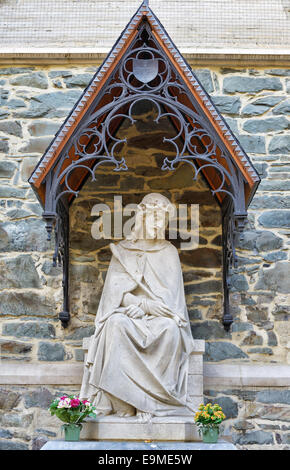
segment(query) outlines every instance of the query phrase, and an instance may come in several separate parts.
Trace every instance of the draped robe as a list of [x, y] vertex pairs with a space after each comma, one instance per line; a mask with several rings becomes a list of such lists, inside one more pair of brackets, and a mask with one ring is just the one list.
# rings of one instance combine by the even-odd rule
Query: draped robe
[[[123, 410], [133, 413], [137, 410], [150, 413], [155, 416], [186, 415], [193, 411], [187, 392], [187, 385], [189, 356], [193, 348], [193, 341], [190, 328], [185, 298], [181, 267], [177, 249], [167, 240], [158, 241], [146, 250], [141, 249], [133, 242], [127, 239], [115, 244], [110, 244], [112, 255], [96, 317], [94, 334], [91, 339], [85, 366], [80, 396], [93, 402], [99, 412], [110, 414]], [[122, 302], [126, 292], [142, 298], [162, 301], [170, 310], [170, 316], [155, 316], [148, 313], [139, 318], [130, 318], [125, 312]]]

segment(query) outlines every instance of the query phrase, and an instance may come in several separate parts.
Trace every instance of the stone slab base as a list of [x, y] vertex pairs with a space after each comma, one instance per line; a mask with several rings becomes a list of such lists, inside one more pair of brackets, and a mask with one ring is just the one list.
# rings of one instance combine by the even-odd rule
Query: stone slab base
[[200, 442], [162, 442], [158, 441], [152, 442], [136, 442], [98, 441], [90, 441], [68, 442], [60, 440], [56, 440], [52, 441], [48, 441], [40, 450], [94, 450], [92, 451], [101, 450], [143, 450], [148, 451], [171, 450], [193, 450], [191, 451], [201, 450], [205, 451], [210, 450], [238, 450], [233, 444], [223, 440], [219, 440], [216, 444], [207, 444]]
[[150, 440], [159, 441], [201, 441], [197, 427], [194, 423], [194, 416], [153, 417], [150, 422], [143, 422], [135, 416], [127, 418], [114, 416], [103, 416], [96, 419], [90, 419], [83, 424], [83, 428], [81, 432], [81, 439], [86, 440], [94, 440], [99, 441], [106, 440], [111, 441], [115, 440], [136, 441]]

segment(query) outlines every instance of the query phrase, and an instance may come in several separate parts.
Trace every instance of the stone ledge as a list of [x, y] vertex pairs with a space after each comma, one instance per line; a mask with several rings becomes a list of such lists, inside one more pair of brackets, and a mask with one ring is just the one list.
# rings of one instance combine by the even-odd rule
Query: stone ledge
[[92, 441], [69, 442], [60, 440], [56, 440], [52, 441], [48, 441], [40, 450], [143, 450], [148, 451], [171, 450], [205, 450], [203, 451], [212, 450], [237, 450], [237, 448], [231, 443], [224, 440], [220, 440], [215, 444], [206, 444], [202, 442], [152, 442], [148, 443], [144, 442], [132, 442]]
[[[223, 386], [260, 386], [283, 387], [290, 386], [290, 365], [259, 365], [237, 364], [213, 364], [205, 363], [203, 367], [204, 375], [204, 386], [209, 387], [218, 385]], [[69, 363], [65, 363], [57, 364], [53, 362], [42, 364], [37, 363], [25, 364], [14, 363], [5, 361], [5, 363], [0, 363], [0, 385], [80, 385], [82, 380], [83, 370], [83, 364]]]
[[[42, 63], [55, 65], [59, 60], [62, 64], [74, 61], [78, 63], [98, 63], [103, 62], [110, 50], [109, 46], [97, 49], [88, 47], [78, 48], [56, 48], [52, 47], [46, 48], [34, 48], [26, 47], [18, 48], [2, 48], [0, 55], [0, 64], [25, 64], [25, 65]], [[289, 64], [290, 56], [289, 51], [284, 49], [274, 49], [250, 48], [246, 49], [230, 48], [213, 49], [205, 48], [196, 50], [192, 48], [181, 48], [180, 52], [186, 60], [192, 63], [224, 64], [233, 62], [236, 64], [258, 65], [265, 64]]]
[[275, 387], [290, 386], [290, 365], [259, 365], [237, 364], [217, 364], [219, 365], [204, 363], [204, 386], [226, 385], [243, 387], [248, 386], [270, 386]]

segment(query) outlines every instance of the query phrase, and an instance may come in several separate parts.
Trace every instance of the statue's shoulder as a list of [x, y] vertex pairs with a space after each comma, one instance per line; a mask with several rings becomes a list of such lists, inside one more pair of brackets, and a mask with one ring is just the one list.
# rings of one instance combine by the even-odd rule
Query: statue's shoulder
[[112, 241], [109, 245], [110, 251], [111, 249], [112, 254], [120, 254], [120, 255], [125, 252], [123, 251], [126, 250], [127, 252], [128, 247], [126, 241], [127, 240], [121, 240], [121, 241], [113, 243]]
[[165, 248], [166, 248], [171, 251], [171, 252], [177, 254], [178, 256], [178, 251], [176, 247], [172, 244], [173, 243], [167, 240], [165, 240], [166, 244]]
[[122, 243], [121, 245], [122, 240], [121, 242], [117, 242], [115, 243], [111, 242], [109, 245], [109, 247], [112, 253], [113, 253], [117, 250], [118, 252], [121, 247], [122, 249]]

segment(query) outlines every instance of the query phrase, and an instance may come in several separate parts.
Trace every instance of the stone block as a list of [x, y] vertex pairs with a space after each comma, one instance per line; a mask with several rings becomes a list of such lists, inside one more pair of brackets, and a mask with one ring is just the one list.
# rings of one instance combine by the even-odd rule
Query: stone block
[[238, 245], [240, 249], [251, 250], [265, 251], [269, 251], [283, 247], [283, 240], [279, 237], [278, 237], [273, 233], [269, 231], [244, 231], [240, 236], [239, 244]]
[[90, 73], [84, 73], [82, 74], [77, 74], [71, 77], [64, 77], [64, 84], [65, 82], [67, 88], [73, 88], [78, 87], [83, 88], [87, 86], [92, 79], [94, 74]]
[[278, 131], [282, 131], [290, 128], [290, 121], [283, 117], [278, 118], [274, 118], [260, 119], [259, 120], [253, 119], [246, 121], [243, 126], [243, 129], [248, 132], [253, 134], [266, 133]]
[[108, 440], [135, 441], [139, 440], [174, 441], [182, 441], [186, 442], [201, 440], [192, 416], [186, 417], [153, 417], [150, 422], [141, 422], [137, 417], [121, 418], [114, 416], [106, 416], [95, 419], [88, 418], [84, 424], [81, 436], [82, 440]]
[[282, 86], [281, 81], [277, 78], [254, 77], [236, 76], [229, 77], [225, 77], [223, 84], [223, 93], [237, 93], [235, 92], [243, 93], [254, 93], [259, 92], [263, 90], [274, 90], [272, 91], [282, 90]]
[[[218, 249], [202, 247], [197, 250], [183, 250], [180, 255], [181, 262], [189, 266], [192, 266], [206, 268], [220, 268], [221, 264], [221, 250]], [[210, 284], [213, 283], [213, 288], [216, 288], [215, 283], [216, 281], [208, 281], [210, 288]]]
[[13, 450], [11, 451], [20, 450], [29, 450], [28, 444], [27, 444], [14, 440], [8, 441], [10, 440], [4, 440], [4, 439], [0, 441], [0, 450]]
[[257, 402], [273, 404], [281, 403], [282, 404], [286, 404], [290, 405], [290, 391], [288, 390], [277, 390], [279, 389], [274, 390], [268, 389], [270, 390], [265, 390], [257, 392], [257, 394], [256, 398]]
[[21, 397], [20, 393], [5, 389], [1, 388], [0, 389], [0, 409], [3, 410], [11, 410], [17, 406], [21, 398]]
[[82, 282], [89, 283], [96, 283], [97, 280], [99, 275], [99, 270], [93, 266], [86, 264], [73, 264], [70, 266], [70, 270], [71, 278]]
[[207, 362], [217, 362], [229, 359], [239, 359], [248, 358], [247, 354], [243, 352], [240, 348], [233, 344], [228, 342], [220, 341], [218, 342], [210, 342], [206, 343], [206, 346], [204, 360]]
[[286, 114], [284, 115], [289, 116], [290, 112], [290, 99], [286, 100], [281, 103], [273, 109], [272, 113], [275, 115], [282, 114]]
[[283, 96], [269, 95], [267, 95], [258, 99], [257, 99], [251, 103], [248, 104], [242, 109], [241, 114], [243, 116], [253, 116], [260, 115], [264, 113], [270, 109], [271, 107], [275, 106], [280, 102], [283, 100]]
[[60, 127], [60, 124], [52, 121], [46, 120], [36, 120], [28, 125], [28, 130], [30, 134], [34, 137], [47, 136], [54, 136]]
[[1, 138], [0, 139], [0, 153], [6, 153], [6, 155], [9, 151], [9, 144], [7, 139]]
[[31, 73], [22, 75], [20, 74], [17, 76], [10, 79], [10, 83], [15, 86], [28, 86], [28, 87], [44, 89], [48, 88], [48, 81], [46, 75], [42, 72], [33, 72]]
[[31, 256], [27, 254], [28, 255], [23, 254], [12, 258], [7, 258], [5, 257], [0, 259], [0, 283], [1, 289], [6, 288], [26, 288], [24, 287], [39, 288], [40, 286], [40, 280], [37, 272], [35, 266], [34, 262]]
[[15, 117], [28, 118], [35, 118], [44, 116], [51, 117], [60, 117], [67, 116], [68, 112], [74, 105], [79, 97], [80, 97], [81, 91], [75, 90], [70, 90], [68, 91], [57, 91], [38, 95], [31, 98], [29, 107], [27, 110], [18, 112], [14, 114]]
[[200, 82], [205, 90], [208, 92], [206, 93], [212, 93], [214, 90], [213, 82], [210, 70], [206, 69], [193, 69], [193, 72], [194, 74]]
[[0, 316], [18, 316], [25, 315], [38, 316], [42, 317], [44, 316], [48, 316], [52, 317], [56, 315], [55, 306], [52, 299], [42, 294], [37, 293], [34, 291], [30, 291], [16, 292], [12, 290], [0, 292]]
[[67, 340], [79, 340], [87, 337], [93, 335], [93, 334], [95, 330], [95, 326], [93, 325], [85, 327], [79, 327], [75, 329], [72, 333], [68, 334], [69, 335], [64, 338]]
[[263, 257], [265, 261], [272, 263], [272, 262], [276, 262], [282, 260], [286, 260], [287, 258], [287, 252], [279, 251], [281, 252], [274, 252], [264, 255], [264, 257]]
[[13, 135], [17, 137], [22, 137], [22, 128], [20, 122], [16, 121], [6, 121], [0, 123], [0, 131], [6, 134]]
[[238, 138], [243, 148], [247, 153], [260, 154], [266, 154], [265, 139], [263, 136], [257, 135], [243, 135], [239, 134]]
[[14, 162], [6, 160], [2, 160], [1, 162], [0, 160], [0, 178], [10, 178], [12, 177], [14, 173], [16, 168], [17, 168], [17, 164]]
[[148, 181], [148, 185], [150, 189], [154, 190], [171, 189], [181, 189], [193, 186], [193, 173], [187, 165], [182, 165], [174, 171], [168, 176], [163, 176], [159, 178], [155, 178]]
[[289, 135], [274, 136], [270, 141], [269, 148], [269, 152], [273, 154], [281, 154], [290, 153], [290, 135], [288, 134]]
[[236, 97], [224, 96], [212, 96], [212, 99], [218, 110], [222, 113], [234, 115], [239, 114], [240, 109], [241, 107], [241, 103], [240, 98]]
[[10, 439], [14, 436], [13, 435], [10, 431], [6, 429], [1, 429], [0, 427], [0, 439], [6, 438]]
[[204, 322], [196, 322], [192, 323], [191, 328], [193, 338], [201, 338], [205, 340], [210, 339], [229, 338], [231, 337], [230, 333], [226, 332], [223, 326], [220, 322], [216, 321], [206, 321]]
[[243, 340], [241, 344], [241, 346], [250, 345], [262, 345], [263, 343], [263, 337], [259, 335], [258, 335], [253, 331], [249, 331], [249, 332], [245, 338]]
[[[269, 180], [263, 179], [259, 186], [259, 191], [282, 191], [282, 192], [290, 190], [290, 180]], [[278, 207], [281, 208], [281, 206]]]
[[275, 210], [273, 211], [266, 211], [259, 216], [258, 220], [261, 225], [265, 227], [269, 227], [271, 228], [275, 227], [282, 228], [289, 228], [290, 226], [290, 210]]
[[0, 120], [5, 119], [9, 116], [9, 112], [8, 111], [0, 110]]
[[13, 412], [10, 411], [9, 413], [5, 413], [0, 416], [0, 421], [3, 426], [10, 427], [21, 427], [28, 428], [31, 423], [32, 423], [33, 419], [33, 413]]
[[21, 99], [15, 98], [17, 99], [13, 98], [8, 101], [7, 100], [6, 106], [11, 109], [14, 109], [26, 107], [25, 101]]
[[9, 75], [20, 74], [33, 71], [34, 69], [35, 71], [35, 67], [7, 67], [5, 68], [0, 68], [0, 75]]
[[217, 281], [213, 280], [214, 281], [209, 281], [203, 282], [196, 284], [191, 284], [185, 285], [185, 295], [191, 295], [206, 294], [220, 292], [222, 291], [222, 285], [221, 281]]
[[20, 149], [21, 152], [26, 153], [44, 153], [44, 152], [51, 142], [52, 141], [52, 137], [50, 136], [48, 137], [38, 137], [29, 139], [27, 143], [22, 147]]
[[15, 186], [2, 184], [0, 187], [0, 198], [9, 198], [24, 199], [26, 195], [27, 190]]
[[48, 72], [48, 76], [51, 78], [64, 77], [70, 77], [72, 76], [72, 72], [69, 70], [53, 70]]
[[[50, 244], [47, 240], [47, 235], [44, 220], [33, 218], [28, 219], [10, 222], [10, 220], [1, 224], [1, 228], [7, 244], [1, 247], [1, 251], [38, 251], [43, 252], [49, 250]], [[19, 189], [18, 197], [24, 197], [24, 190]], [[1, 189], [4, 190], [3, 185], [0, 189], [0, 198], [1, 196]], [[10, 187], [15, 190], [19, 188], [14, 188]]]
[[265, 72], [271, 75], [284, 76], [290, 76], [290, 69], [283, 69], [279, 68], [275, 69], [277, 68], [273, 69], [266, 69]]
[[39, 450], [47, 443], [48, 439], [44, 437], [40, 436], [33, 438], [32, 443], [32, 450]]
[[41, 342], [39, 343], [38, 352], [38, 360], [41, 361], [63, 361], [65, 358], [65, 350], [64, 346], [60, 343], [48, 342]]
[[[188, 377], [188, 395], [191, 396], [197, 396], [199, 400], [199, 402], [201, 402], [203, 398], [203, 375], [191, 374]], [[197, 410], [198, 406], [196, 409]]]
[[253, 306], [247, 306], [247, 316], [248, 320], [258, 325], [261, 325], [268, 320], [268, 311], [267, 307]]
[[230, 287], [229, 285], [231, 291], [246, 291], [250, 288], [249, 287], [246, 277], [242, 274], [231, 274], [229, 278], [230, 283]]
[[28, 391], [23, 395], [25, 408], [42, 408], [47, 410], [47, 409], [55, 397], [47, 388], [43, 387], [40, 387], [34, 390]]
[[233, 440], [234, 444], [243, 445], [251, 445], [255, 444], [260, 445], [267, 445], [274, 444], [273, 436], [272, 433], [267, 432], [259, 430], [260, 431], [252, 431], [241, 434], [234, 434], [233, 436]]
[[54, 326], [48, 323], [44, 322], [10, 322], [3, 324], [2, 335], [13, 336], [23, 338], [21, 337], [40, 338], [55, 338], [55, 330]]

